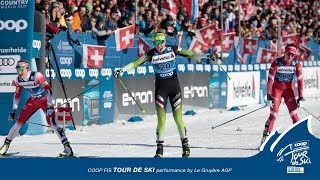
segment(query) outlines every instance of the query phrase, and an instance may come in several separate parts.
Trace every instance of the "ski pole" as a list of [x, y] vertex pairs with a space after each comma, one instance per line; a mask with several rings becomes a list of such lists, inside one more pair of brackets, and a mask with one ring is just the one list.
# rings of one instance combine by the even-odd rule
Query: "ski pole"
[[61, 104], [53, 109], [54, 110], [60, 107], [61, 107], [66, 104], [70, 102], [77, 97], [85, 93], [90, 90], [99, 85], [105, 81], [105, 79], [101, 80], [98, 84], [96, 84], [89, 88], [84, 91], [83, 91], [69, 100], [68, 100], [64, 103]]
[[214, 129], [221, 126], [236, 120], [247, 115], [259, 110], [263, 109], [264, 108], [269, 106], [264, 106], [262, 107], [261, 107], [252, 111], [249, 112], [240, 116], [235, 118], [223, 123], [216, 126], [213, 126], [212, 129]]
[[320, 121], [320, 119], [318, 118], [307, 110], [303, 107], [301, 107], [302, 109], [312, 116], [319, 121]]
[[122, 81], [121, 79], [117, 78], [115, 78], [119, 80], [119, 81], [127, 92], [128, 92], [131, 97], [138, 106], [143, 113], [144, 113], [147, 111], [141, 107], [140, 104], [139, 104], [131, 93]]
[[227, 76], [230, 81], [231, 79], [231, 78], [225, 70], [220, 64], [221, 63], [217, 63], [220, 68]]
[[47, 127], [51, 127], [50, 126], [42, 124], [31, 122], [27, 122], [31, 124]]
[[[231, 78], [226, 71], [221, 65], [218, 61], [219, 58], [221, 61], [222, 57], [222, 55], [220, 59], [217, 55], [215, 55], [207, 54], [207, 56], [206, 57], [213, 60], [215, 63], [216, 61], [216, 63], [219, 67], [227, 76], [230, 81], [231, 79]], [[214, 59], [212, 58], [215, 57]]]

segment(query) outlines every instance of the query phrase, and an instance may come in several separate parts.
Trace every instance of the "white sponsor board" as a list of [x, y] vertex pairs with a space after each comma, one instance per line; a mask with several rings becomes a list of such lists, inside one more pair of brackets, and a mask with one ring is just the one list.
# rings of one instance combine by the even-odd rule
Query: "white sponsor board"
[[258, 104], [259, 102], [260, 90], [260, 72], [256, 71], [252, 71], [254, 72], [229, 72], [228, 74], [231, 78], [231, 80], [228, 80], [227, 107], [229, 108], [235, 106], [247, 105], [254, 104]]
[[303, 73], [303, 96], [306, 97], [319, 97], [320, 95], [320, 67], [305, 67], [302, 69]]
[[3, 93], [10, 93], [15, 92], [15, 87], [12, 82], [17, 78], [17, 75], [0, 75], [0, 92]]
[[17, 63], [20, 59], [20, 55], [1, 55], [0, 58], [0, 74], [5, 73], [17, 73], [16, 71], [16, 67]]

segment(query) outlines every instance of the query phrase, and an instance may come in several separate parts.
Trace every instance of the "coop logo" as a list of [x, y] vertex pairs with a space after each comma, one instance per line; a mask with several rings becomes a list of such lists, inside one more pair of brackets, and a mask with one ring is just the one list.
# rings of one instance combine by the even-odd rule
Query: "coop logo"
[[41, 46], [41, 41], [39, 40], [33, 40], [32, 44], [33, 48], [40, 50]]
[[75, 69], [75, 76], [80, 78], [80, 76], [83, 80], [86, 75], [85, 70], [83, 69]]
[[69, 45], [71, 44], [67, 41], [62, 41], [60, 40], [58, 44], [57, 48], [60, 52], [63, 51], [67, 51], [72, 52], [72, 46]]
[[60, 73], [61, 77], [67, 77], [69, 80], [72, 76], [72, 71], [69, 69], [60, 69]]
[[51, 70], [47, 69], [46, 68], [45, 75], [46, 73], [46, 77], [50, 78], [51, 77], [54, 79], [56, 77], [56, 73], [55, 73], [54, 69], [49, 69]]
[[183, 88], [184, 92], [184, 98], [186, 99], [195, 97], [199, 97], [203, 98], [204, 97], [208, 97], [208, 87], [206, 86], [187, 86]]
[[259, 64], [255, 64], [254, 66], [254, 70], [260, 70], [260, 68]]
[[150, 74], [151, 73], [154, 74], [154, 70], [153, 66], [148, 66], [148, 70]]
[[188, 64], [187, 66], [187, 70], [190, 71], [194, 71], [194, 64]]
[[[152, 91], [146, 91], [142, 92], [133, 92], [131, 93], [133, 97], [134, 97], [136, 101], [140, 102], [142, 104], [152, 103], [153, 101], [153, 95]], [[125, 108], [126, 107], [130, 105], [135, 105], [136, 103], [133, 98], [128, 94], [130, 93], [123, 93], [122, 96], [122, 104]]]
[[133, 69], [126, 72], [128, 73], [126, 74], [134, 76], [135, 74], [135, 69]]
[[211, 65], [205, 65], [204, 67], [206, 72], [210, 72], [211, 70]]
[[277, 157], [276, 161], [279, 163], [285, 162], [287, 160], [291, 166], [287, 166], [287, 173], [304, 173], [304, 169], [303, 165], [311, 164], [311, 160], [309, 156], [308, 155], [310, 147], [309, 145], [309, 141], [303, 140], [305, 141], [299, 141], [292, 143], [288, 144], [286, 147], [279, 149], [281, 150], [277, 153]]
[[137, 74], [144, 74], [145, 75], [147, 71], [145, 66], [140, 66], [142, 67], [138, 67], [137, 70]]
[[170, 77], [172, 76], [174, 72], [172, 70], [171, 72], [159, 74], [161, 78]]
[[73, 58], [71, 57], [61, 57], [59, 58], [60, 64], [64, 65], [68, 65], [68, 67], [71, 63], [72, 65]]
[[213, 71], [217, 72], [219, 69], [218, 65], [212, 65], [212, 67]]
[[242, 71], [246, 71], [247, 69], [247, 65], [241, 65], [241, 69]]
[[233, 71], [233, 65], [228, 65], [228, 71]]
[[28, 4], [28, 1], [30, 0], [0, 0], [0, 9], [7, 9], [26, 8]]
[[102, 69], [101, 70], [101, 76], [111, 77], [112, 73], [112, 69], [110, 68], [104, 68]]
[[204, 72], [203, 71], [203, 65], [201, 64], [196, 64], [196, 71]]
[[22, 19], [21, 19], [17, 21], [11, 20], [4, 21], [0, 20], [0, 31], [5, 30], [19, 32], [22, 30], [26, 29], [28, 25], [27, 21]]
[[70, 99], [71, 98], [66, 99], [58, 98], [55, 100], [54, 99], [52, 100], [54, 105], [56, 106], [54, 107], [66, 107], [68, 102], [71, 108], [72, 106], [72, 111], [78, 111], [79, 113], [80, 109], [80, 100], [77, 96], [76, 98]]
[[103, 104], [105, 109], [111, 109], [112, 105], [112, 102], [104, 102], [104, 104]]
[[98, 78], [99, 74], [99, 73], [98, 69], [89, 69], [89, 76], [92, 77]]
[[240, 65], [235, 65], [234, 68], [235, 71], [240, 71]]
[[186, 69], [184, 64], [178, 64], [178, 71], [183, 72], [185, 72]]

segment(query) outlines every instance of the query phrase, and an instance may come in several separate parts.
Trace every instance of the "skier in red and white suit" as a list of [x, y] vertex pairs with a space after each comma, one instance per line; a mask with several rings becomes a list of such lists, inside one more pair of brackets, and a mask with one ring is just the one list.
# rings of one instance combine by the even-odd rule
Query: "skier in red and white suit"
[[[280, 104], [283, 97], [287, 107], [289, 111], [290, 116], [294, 124], [299, 120], [297, 113], [297, 109], [300, 105], [301, 101], [304, 101], [303, 94], [303, 84], [302, 67], [299, 61], [293, 57], [296, 55], [297, 50], [296, 45], [290, 44], [285, 47], [285, 51], [284, 56], [276, 59], [271, 65], [268, 76], [267, 91], [267, 96], [268, 104], [270, 107], [270, 115], [265, 125], [265, 129], [263, 133], [263, 137], [261, 143], [262, 144], [266, 139], [272, 130], [274, 125], [275, 120], [278, 114]], [[295, 97], [294, 74], [297, 78], [298, 88], [298, 100], [296, 101]]]
[[[18, 119], [14, 125], [10, 130], [5, 140], [4, 145], [0, 149], [0, 155], [5, 155], [8, 149], [11, 142], [17, 135], [19, 131], [22, 126], [38, 109], [42, 109], [49, 116], [54, 117], [54, 110], [52, 105], [51, 90], [50, 86], [43, 75], [39, 72], [30, 71], [30, 67], [29, 62], [24, 60], [20, 60], [17, 64], [16, 71], [17, 69], [18, 76], [13, 82], [16, 88], [13, 100], [13, 107], [11, 112], [8, 118], [9, 121], [13, 121], [19, 104], [20, 98], [22, 92], [22, 88], [24, 88], [29, 92], [30, 96], [20, 113]], [[47, 122], [49, 126], [53, 129], [61, 141], [64, 146], [64, 151], [59, 156], [68, 157], [73, 156], [73, 152], [69, 142], [65, 134], [63, 129], [61, 128], [55, 123], [54, 118], [47, 118]]]

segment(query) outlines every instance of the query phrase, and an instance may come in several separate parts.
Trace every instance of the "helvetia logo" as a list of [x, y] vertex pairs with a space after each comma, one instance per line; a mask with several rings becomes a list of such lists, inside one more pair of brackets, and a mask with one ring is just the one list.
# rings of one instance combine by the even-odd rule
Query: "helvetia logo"
[[309, 145], [309, 141], [305, 140], [301, 141], [299, 141], [288, 144], [286, 147], [279, 149], [281, 150], [277, 153], [277, 157], [276, 161], [280, 163], [284, 162], [289, 159], [290, 166], [287, 166], [287, 173], [304, 173], [304, 169], [303, 165], [310, 164], [311, 164], [311, 160], [309, 156], [308, 155], [310, 147]]

